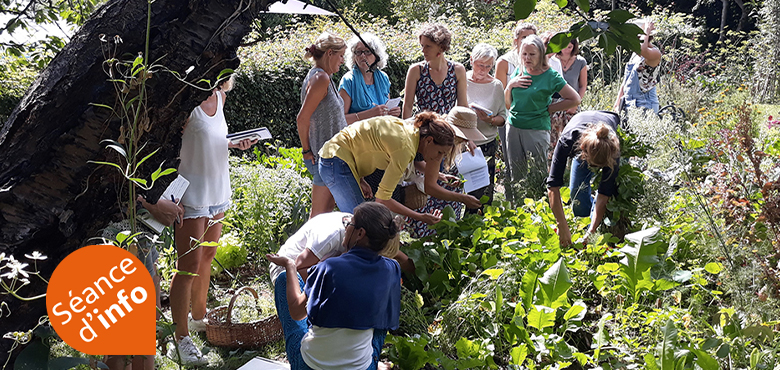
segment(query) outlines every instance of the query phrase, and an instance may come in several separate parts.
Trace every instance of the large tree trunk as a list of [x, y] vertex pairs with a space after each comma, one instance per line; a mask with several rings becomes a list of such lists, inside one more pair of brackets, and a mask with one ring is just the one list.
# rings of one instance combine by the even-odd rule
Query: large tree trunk
[[[95, 13], [35, 81], [0, 131], [0, 252], [24, 259], [23, 255], [38, 250], [49, 256], [47, 261], [39, 261], [38, 266], [46, 277], [66, 255], [89, 242], [110, 221], [122, 216], [120, 206], [126, 199], [126, 189], [112, 168], [87, 163], [91, 160], [114, 160], [100, 143], [104, 139], [119, 139], [121, 122], [106, 109], [90, 104], [96, 103], [114, 106], [117, 98], [103, 68], [104, 56], [101, 35], [111, 40], [117, 34], [124, 42], [117, 44], [116, 57], [144, 52], [147, 14], [147, 0], [110, 0]], [[170, 0], [152, 2], [149, 59], [181, 73], [194, 66], [186, 79], [192, 82], [205, 78], [214, 81], [220, 70], [239, 66], [236, 51], [250, 24], [269, 0]], [[176, 166], [181, 140], [181, 128], [190, 111], [210, 93], [189, 87], [168, 72], [155, 74], [147, 83], [150, 129], [141, 140], [149, 149], [160, 148], [144, 172], [147, 176], [165, 159], [167, 167]], [[9, 331], [31, 329], [46, 312], [44, 299], [26, 303], [0, 295], [9, 304], [10, 316], [4, 308], [0, 314], [0, 335]], [[20, 293], [31, 296], [45, 292], [46, 285], [39, 283], [25, 287]], [[156, 199], [170, 178], [156, 186], [149, 195]], [[6, 353], [12, 342], [7, 339], [0, 339], [0, 354]]]

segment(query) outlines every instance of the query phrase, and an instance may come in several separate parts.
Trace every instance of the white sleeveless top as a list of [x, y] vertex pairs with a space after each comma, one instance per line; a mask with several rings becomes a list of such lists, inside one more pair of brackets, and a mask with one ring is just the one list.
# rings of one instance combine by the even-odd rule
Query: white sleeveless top
[[199, 106], [194, 109], [189, 117], [189, 121], [183, 133], [180, 155], [181, 160], [178, 171], [182, 176], [189, 180], [190, 184], [180, 202], [184, 205], [194, 208], [220, 205], [229, 201], [231, 197], [228, 158], [229, 154], [227, 137], [228, 130], [223, 110], [222, 94], [217, 92], [217, 108], [214, 116], [208, 116]]

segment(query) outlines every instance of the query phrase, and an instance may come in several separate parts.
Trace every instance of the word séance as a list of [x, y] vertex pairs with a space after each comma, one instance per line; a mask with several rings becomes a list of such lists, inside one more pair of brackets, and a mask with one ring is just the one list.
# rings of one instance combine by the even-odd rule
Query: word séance
[[[60, 325], [68, 324], [72, 319], [74, 314], [85, 312], [80, 319], [84, 326], [80, 331], [81, 338], [86, 342], [92, 341], [97, 335], [87, 320], [92, 321], [95, 317], [99, 320], [104, 328], [108, 329], [121, 318], [134, 309], [128, 301], [132, 301], [135, 305], [145, 302], [149, 294], [142, 286], [132, 287], [128, 296], [126, 289], [119, 289], [116, 294], [117, 300], [101, 313], [98, 308], [89, 309], [89, 306], [96, 302], [129, 276], [138, 270], [133, 264], [133, 260], [125, 257], [118, 265], [111, 267], [105, 276], [101, 276], [93, 282], [94, 286], [87, 286], [82, 290], [80, 295], [74, 295], [72, 290], [67, 293], [70, 298], [67, 307], [61, 302], [56, 303], [52, 309], [55, 317], [67, 316]], [[92, 333], [89, 338], [85, 335], [85, 331]], [[67, 309], [61, 310], [61, 306], [65, 306]]]

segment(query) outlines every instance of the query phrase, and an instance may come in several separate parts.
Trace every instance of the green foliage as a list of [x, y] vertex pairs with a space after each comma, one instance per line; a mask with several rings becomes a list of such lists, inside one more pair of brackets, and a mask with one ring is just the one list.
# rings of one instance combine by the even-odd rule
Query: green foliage
[[243, 265], [247, 260], [248, 252], [241, 239], [233, 233], [229, 233], [221, 236], [215, 257], [211, 264], [211, 275], [214, 276], [219, 274], [225, 269], [230, 270]]
[[0, 122], [5, 122], [14, 108], [18, 103], [25, 91], [34, 80], [36, 73], [34, 69], [27, 67], [19, 67], [15, 70], [11, 69], [11, 65], [12, 61], [6, 58], [0, 58]]
[[0, 2], [0, 13], [6, 23], [0, 27], [0, 34], [16, 35], [18, 37], [10, 38], [4, 37], [0, 44], [0, 49], [11, 62], [10, 66], [13, 70], [30, 67], [38, 69], [43, 69], [58, 51], [63, 48], [67, 40], [59, 36], [50, 34], [41, 39], [27, 42], [16, 42], [15, 39], [25, 39], [21, 33], [33, 34], [37, 31], [36, 27], [43, 25], [50, 27], [58, 27], [67, 28], [80, 26], [85, 22], [95, 7], [104, 0], [56, 1], [39, 2], [23, 1], [9, 1]]
[[231, 183], [233, 190], [232, 207], [226, 214], [226, 220], [230, 228], [243, 242], [245, 247], [257, 257], [276, 251], [280, 245], [308, 219], [310, 203], [311, 180], [300, 176], [296, 170], [279, 166], [275, 169], [267, 168], [260, 162], [241, 159], [231, 159]]

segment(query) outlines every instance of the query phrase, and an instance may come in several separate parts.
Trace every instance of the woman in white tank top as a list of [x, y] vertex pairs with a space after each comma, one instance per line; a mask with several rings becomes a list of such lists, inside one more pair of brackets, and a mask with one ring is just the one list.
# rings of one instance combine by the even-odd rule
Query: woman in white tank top
[[[231, 194], [228, 159], [228, 148], [248, 149], [258, 141], [245, 139], [235, 146], [227, 140], [228, 129], [223, 110], [226, 94], [232, 87], [233, 77], [212, 91], [212, 95], [192, 111], [182, 133], [181, 161], [178, 172], [191, 182], [181, 200], [185, 210], [184, 219], [175, 230], [175, 242], [178, 254], [177, 269], [197, 275], [175, 274], [171, 282], [170, 297], [173, 320], [176, 325], [176, 339], [179, 343], [178, 348], [183, 362], [194, 365], [205, 363], [205, 359], [189, 338], [189, 329], [196, 331], [205, 331], [204, 317], [206, 312], [207, 291], [209, 284], [211, 262], [216, 254], [216, 247], [196, 246], [193, 239], [203, 242], [217, 242], [221, 235], [222, 226], [220, 222], [229, 206]], [[192, 306], [192, 314], [187, 317]]]

